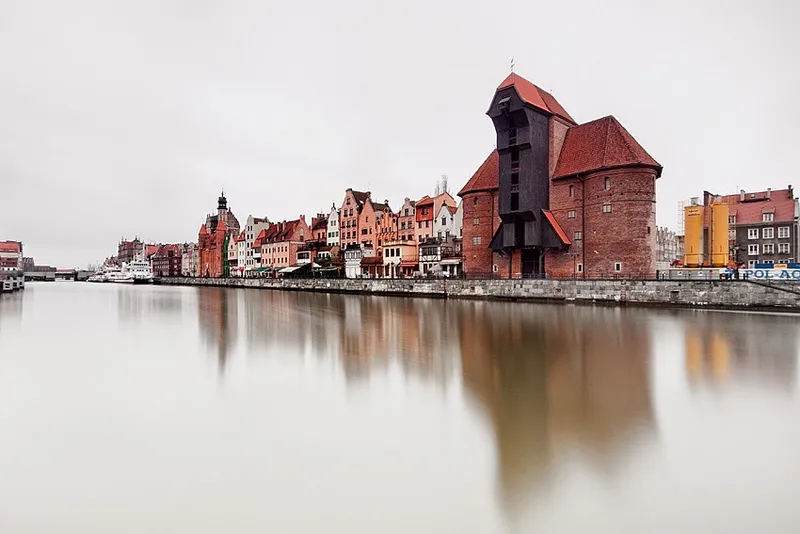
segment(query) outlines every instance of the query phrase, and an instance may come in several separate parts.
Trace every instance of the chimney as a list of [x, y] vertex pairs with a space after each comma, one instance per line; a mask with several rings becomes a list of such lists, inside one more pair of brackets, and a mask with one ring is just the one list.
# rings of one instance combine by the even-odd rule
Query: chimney
[[741, 190], [740, 191], [740, 202], [744, 202], [745, 200], [745, 190], [743, 189]]
[[771, 197], [771, 188], [767, 188], [766, 193], [766, 198], [769, 200]]
[[302, 213], [300, 216], [299, 214], [299, 219], [304, 222], [305, 222], [305, 217]]
[[790, 199], [794, 199], [793, 191], [793, 187], [790, 185], [787, 187], [788, 191], [788, 198]]

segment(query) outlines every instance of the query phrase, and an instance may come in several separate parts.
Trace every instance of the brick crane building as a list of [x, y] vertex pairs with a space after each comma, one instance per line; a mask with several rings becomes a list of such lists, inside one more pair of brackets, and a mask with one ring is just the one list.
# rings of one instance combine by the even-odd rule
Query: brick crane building
[[466, 276], [537, 277], [649, 277], [654, 275], [656, 258], [655, 183], [662, 169], [615, 118], [610, 116], [579, 125], [551, 95], [513, 72], [497, 88], [487, 114], [492, 119], [497, 137], [497, 146], [459, 193], [463, 200], [464, 263]]

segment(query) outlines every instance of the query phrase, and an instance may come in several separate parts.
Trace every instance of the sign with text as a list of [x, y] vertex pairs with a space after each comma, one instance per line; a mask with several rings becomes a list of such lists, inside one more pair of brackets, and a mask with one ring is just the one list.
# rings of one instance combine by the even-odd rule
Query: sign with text
[[757, 268], [753, 269], [748, 269], [740, 270], [740, 275], [742, 274], [749, 279], [764, 280], [791, 280], [800, 281], [800, 269], [794, 269], [790, 268], [782, 269], [770, 269], [766, 268], [762, 269]]

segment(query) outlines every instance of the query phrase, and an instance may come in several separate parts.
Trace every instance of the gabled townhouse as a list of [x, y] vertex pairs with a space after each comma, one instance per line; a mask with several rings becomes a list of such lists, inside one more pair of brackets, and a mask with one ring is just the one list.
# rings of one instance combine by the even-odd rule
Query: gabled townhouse
[[403, 204], [397, 214], [398, 237], [396, 238], [400, 241], [411, 241], [416, 242], [416, 226], [415, 208], [416, 202], [406, 197]]
[[275, 270], [295, 265], [297, 257], [297, 250], [306, 244], [307, 239], [311, 236], [311, 231], [305, 220], [305, 216], [301, 215], [299, 219], [271, 224], [270, 227], [257, 236], [257, 241], [261, 247], [260, 259], [262, 268], [266, 267]]

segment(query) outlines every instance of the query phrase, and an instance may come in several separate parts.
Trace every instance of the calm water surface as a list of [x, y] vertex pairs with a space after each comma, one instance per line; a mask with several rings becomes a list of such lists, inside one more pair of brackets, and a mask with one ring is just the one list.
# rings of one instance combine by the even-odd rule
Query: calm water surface
[[507, 303], [442, 301], [202, 288], [129, 287], [62, 282], [29, 286], [23, 294], [0, 296], [0, 533], [68, 532], [83, 533], [221, 532], [474, 533], [537, 532], [800, 533], [800, 396], [797, 392], [800, 318], [780, 315], [598, 308]]

